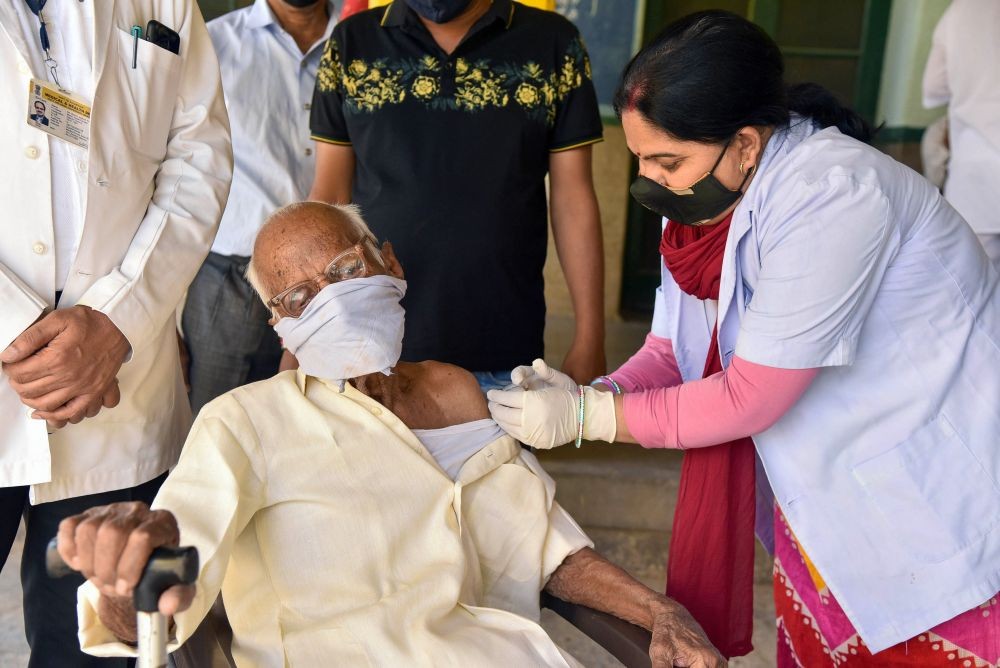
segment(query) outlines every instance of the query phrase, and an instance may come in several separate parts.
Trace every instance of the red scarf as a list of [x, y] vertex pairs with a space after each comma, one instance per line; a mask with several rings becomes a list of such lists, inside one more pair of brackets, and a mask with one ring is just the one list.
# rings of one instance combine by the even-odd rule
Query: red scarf
[[[755, 493], [755, 469], [754, 446], [750, 437], [728, 443], [685, 451], [667, 566], [667, 595], [684, 605], [701, 625], [714, 645], [726, 658], [748, 654], [752, 650]], [[665, 264], [682, 291], [701, 299], [718, 299], [723, 256], [731, 220], [732, 213], [718, 225], [694, 227], [668, 222], [659, 247]], [[723, 370], [715, 324], [702, 377], [707, 377]]]

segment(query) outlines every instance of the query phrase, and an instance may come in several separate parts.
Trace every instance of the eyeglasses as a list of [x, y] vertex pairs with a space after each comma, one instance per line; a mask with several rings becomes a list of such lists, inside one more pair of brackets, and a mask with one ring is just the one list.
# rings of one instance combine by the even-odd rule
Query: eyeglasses
[[268, 300], [267, 304], [283, 317], [298, 318], [320, 290], [328, 285], [369, 275], [370, 268], [364, 252], [366, 248], [377, 261], [381, 268], [385, 266], [375, 238], [366, 235], [361, 241], [334, 257], [321, 274], [311, 279], [294, 284]]

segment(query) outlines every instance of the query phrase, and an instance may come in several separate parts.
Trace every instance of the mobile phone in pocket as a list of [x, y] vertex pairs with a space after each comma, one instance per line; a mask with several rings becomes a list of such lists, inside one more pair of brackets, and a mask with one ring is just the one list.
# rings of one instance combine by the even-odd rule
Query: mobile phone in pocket
[[162, 48], [175, 54], [179, 54], [180, 39], [178, 33], [156, 20], [150, 20], [147, 25], [146, 34], [145, 39], [150, 42]]

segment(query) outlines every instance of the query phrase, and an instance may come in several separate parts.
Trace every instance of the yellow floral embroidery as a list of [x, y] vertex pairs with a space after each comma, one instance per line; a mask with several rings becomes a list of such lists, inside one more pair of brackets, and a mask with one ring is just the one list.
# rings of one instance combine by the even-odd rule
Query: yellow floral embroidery
[[403, 75], [402, 71], [389, 69], [382, 60], [369, 64], [355, 59], [342, 76], [342, 86], [348, 97], [348, 104], [359, 110], [373, 111], [387, 104], [398, 104], [406, 98], [406, 92], [402, 81]]
[[554, 102], [556, 92], [554, 87], [550, 82], [546, 82], [541, 86], [541, 90], [543, 99], [543, 104], [547, 106], [552, 106]]
[[582, 81], [582, 74], [577, 68], [573, 60], [568, 55], [564, 57], [564, 62], [562, 68], [556, 76], [556, 84], [560, 99], [563, 98], [570, 92], [581, 85]]
[[555, 123], [558, 110], [569, 94], [591, 78], [591, 66], [582, 42], [578, 38], [570, 42], [557, 69], [551, 70], [531, 61], [521, 64], [480, 59], [473, 62], [461, 57], [454, 60], [454, 93], [447, 95], [442, 93], [446, 86], [443, 61], [429, 54], [416, 59], [404, 59], [397, 61], [352, 59], [346, 67], [342, 64], [336, 44], [331, 39], [326, 45], [317, 76], [317, 88], [322, 93], [341, 91], [347, 112], [372, 112], [385, 106], [402, 103], [409, 95], [436, 110], [450, 109], [473, 112], [515, 104], [522, 108], [528, 117], [551, 126]]
[[336, 46], [332, 39], [327, 41], [317, 72], [317, 86], [320, 92], [325, 93], [336, 91], [339, 87], [343, 72]]
[[539, 103], [539, 90], [534, 86], [527, 83], [521, 83], [515, 91], [515, 98], [517, 102], [526, 107], [532, 107]]
[[506, 75], [483, 70], [479, 65], [469, 73], [457, 76], [455, 80], [457, 85], [455, 95], [455, 102], [458, 107], [469, 111], [475, 111], [490, 107], [501, 107], [506, 106], [509, 100], [509, 96], [504, 87]]
[[438, 92], [439, 88], [437, 80], [429, 76], [418, 76], [414, 81], [411, 87], [413, 94], [420, 99], [427, 100], [433, 97]]

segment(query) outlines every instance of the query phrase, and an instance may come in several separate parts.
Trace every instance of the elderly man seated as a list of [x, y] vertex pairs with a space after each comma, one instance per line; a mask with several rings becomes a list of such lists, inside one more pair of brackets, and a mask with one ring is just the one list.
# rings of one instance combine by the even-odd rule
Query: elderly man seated
[[59, 552], [89, 579], [80, 594], [80, 635], [84, 650], [99, 655], [129, 655], [135, 632], [130, 594], [153, 547], [188, 543], [198, 548], [202, 562], [196, 587], [169, 589], [160, 600], [160, 611], [173, 616], [174, 648], [190, 636], [222, 590], [234, 634], [233, 653], [239, 666], [575, 666], [538, 625], [540, 590], [610, 613], [651, 630], [654, 665], [715, 666], [723, 663], [694, 620], [678, 604], [646, 588], [593, 551], [589, 539], [553, 499], [554, 485], [532, 456], [493, 423], [474, 376], [458, 368], [434, 362], [398, 363], [404, 323], [402, 271], [388, 243], [380, 249], [354, 208], [302, 202], [277, 211], [262, 228], [255, 244], [249, 278], [274, 314], [275, 327], [302, 367], [232, 391], [207, 405], [199, 415], [181, 455], [150, 510], [139, 504], [107, 505], [66, 520], [59, 530]]

